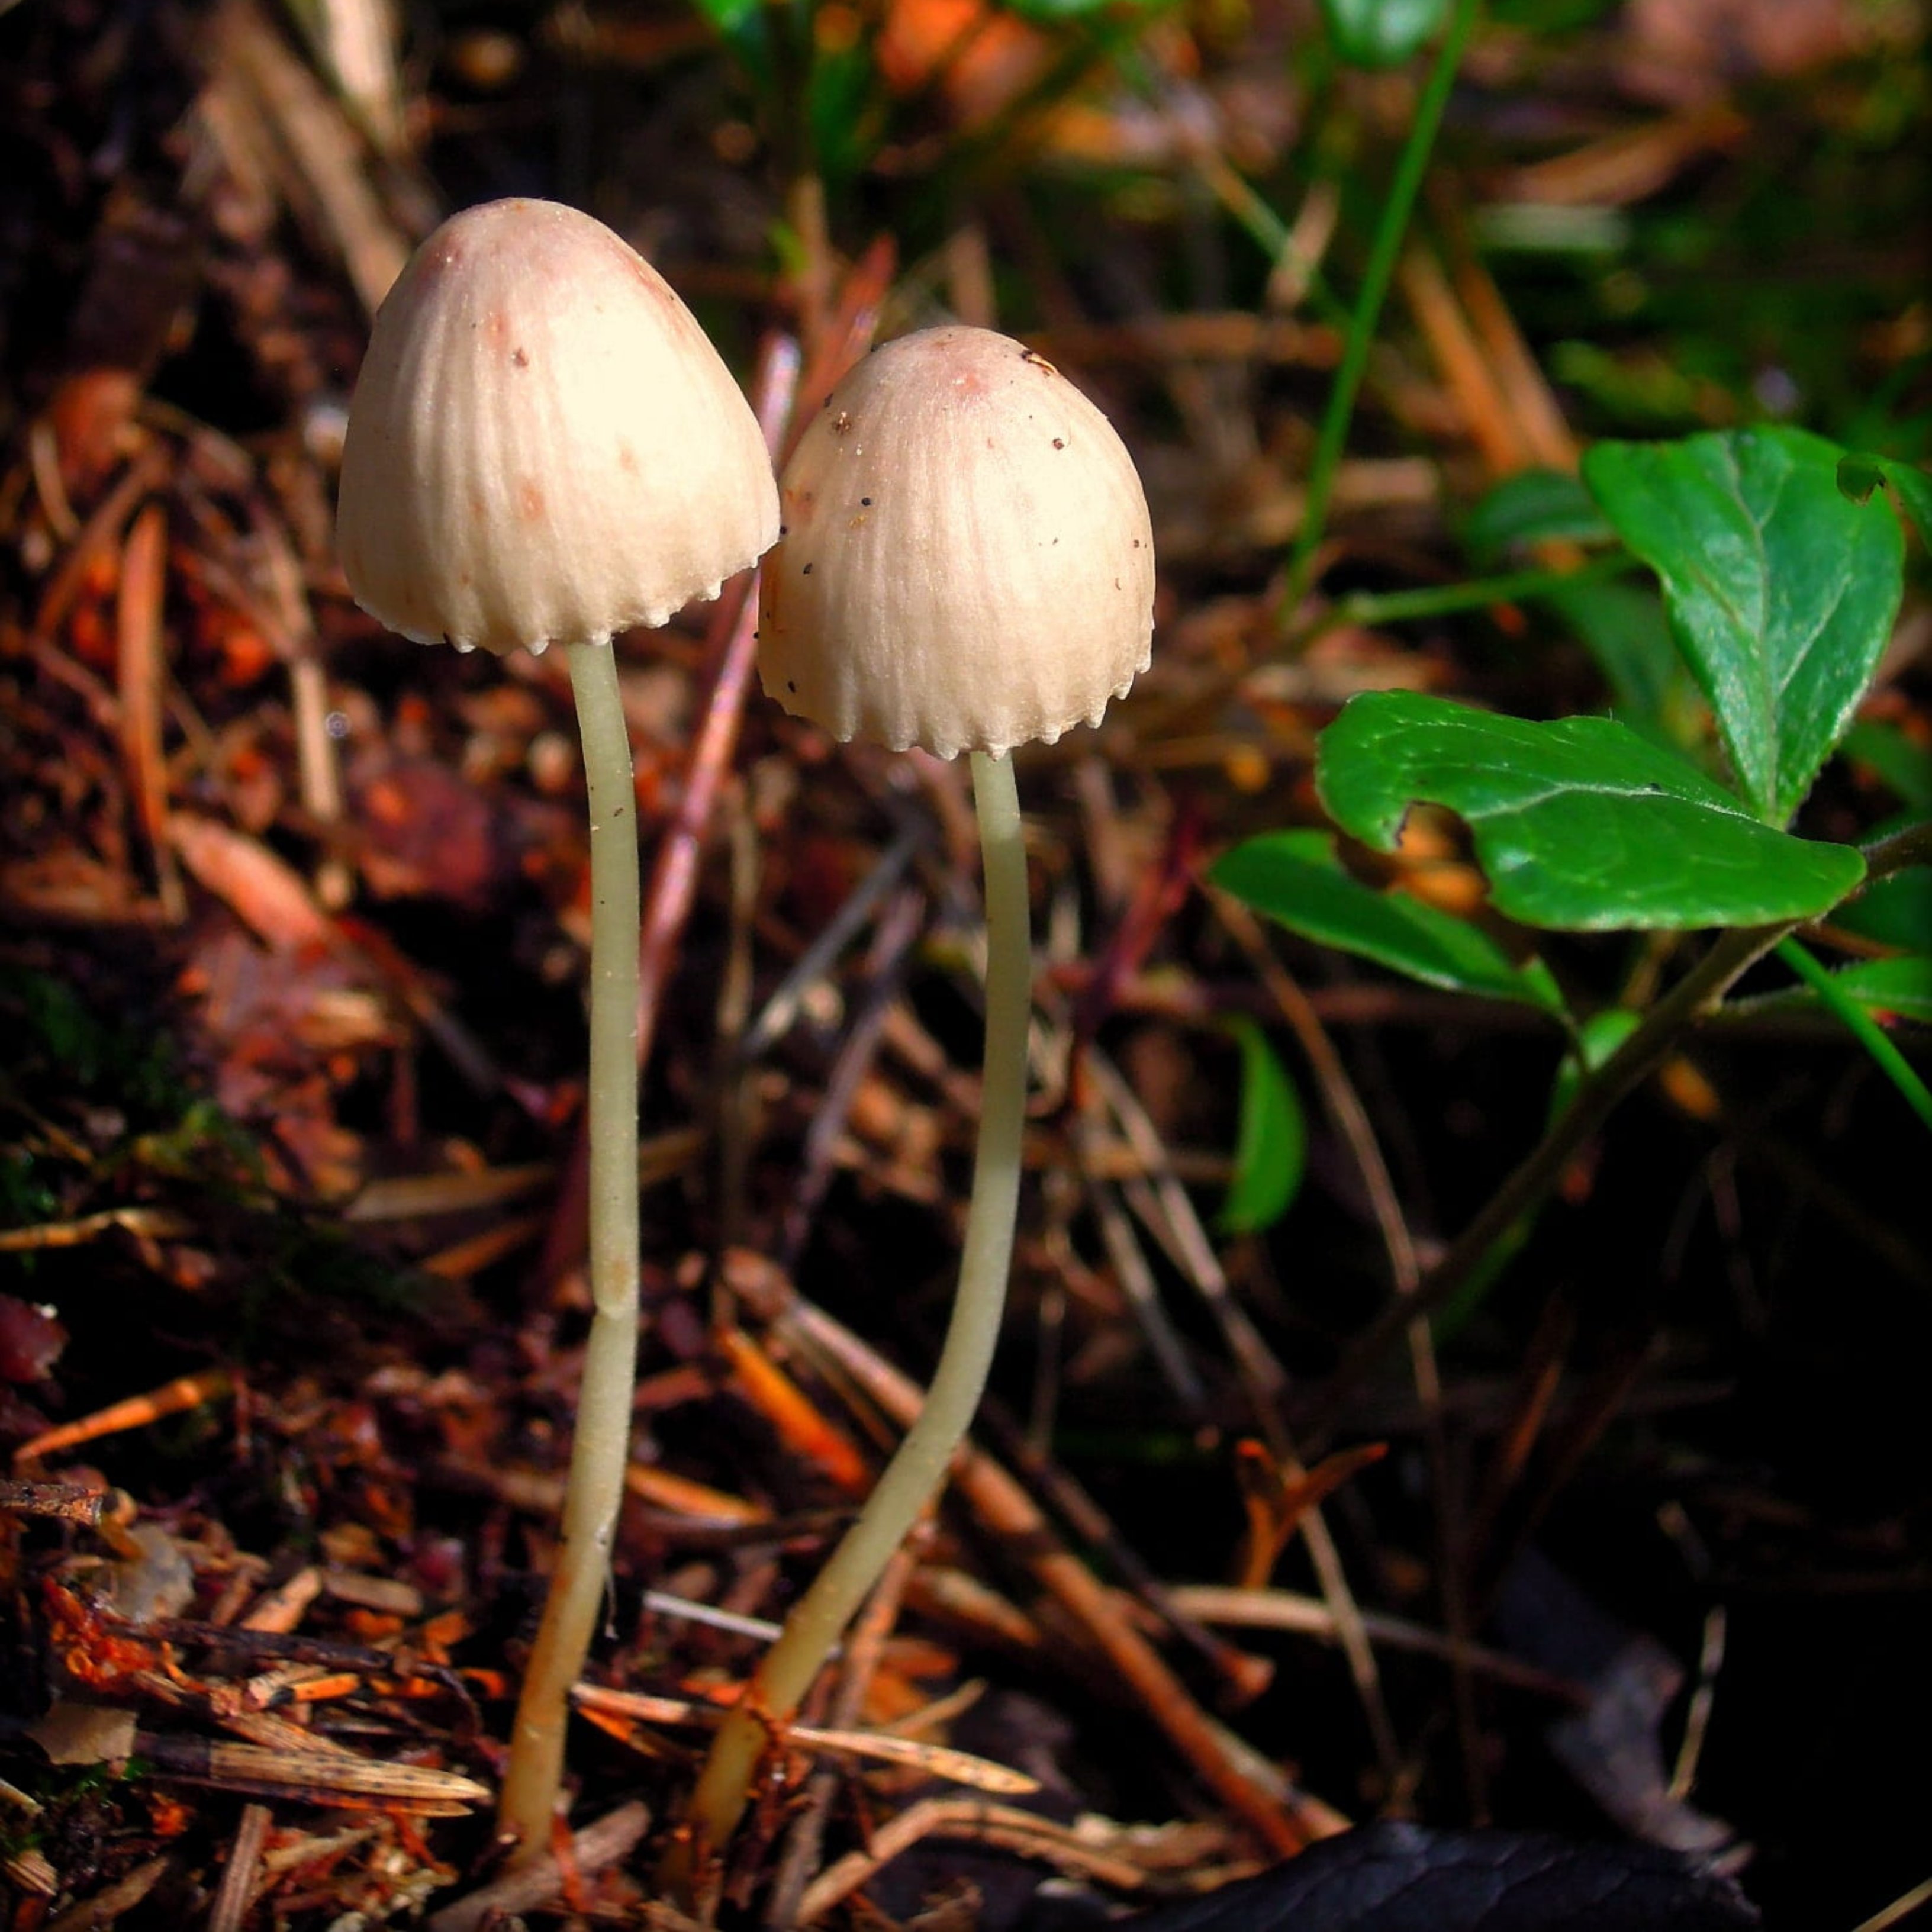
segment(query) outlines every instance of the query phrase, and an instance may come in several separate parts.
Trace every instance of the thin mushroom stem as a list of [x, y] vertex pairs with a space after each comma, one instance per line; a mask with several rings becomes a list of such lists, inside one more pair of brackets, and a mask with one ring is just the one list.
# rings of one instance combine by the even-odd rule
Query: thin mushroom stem
[[638, 1074], [639, 865], [634, 774], [613, 648], [606, 643], [572, 644], [567, 650], [582, 742], [588, 795], [592, 908], [588, 1096], [590, 1282], [594, 1310], [587, 1341], [554, 1573], [522, 1685], [500, 1804], [500, 1826], [515, 1840], [519, 1863], [548, 1852], [562, 1780], [570, 1688], [582, 1667], [604, 1595], [628, 1455], [638, 1335], [639, 1264]]
[[938, 1364], [921, 1410], [860, 1516], [790, 1616], [737, 1707], [721, 1727], [692, 1802], [688, 1829], [664, 1875], [682, 1889], [704, 1858], [724, 1845], [740, 1818], [770, 1726], [788, 1722], [849, 1621], [940, 1484], [979, 1404], [1000, 1328], [1012, 1246], [1021, 1169], [1030, 995], [1029, 914], [1022, 820], [1010, 760], [974, 752], [971, 758], [984, 871], [988, 951], [982, 1100], [974, 1178], [956, 1300]]

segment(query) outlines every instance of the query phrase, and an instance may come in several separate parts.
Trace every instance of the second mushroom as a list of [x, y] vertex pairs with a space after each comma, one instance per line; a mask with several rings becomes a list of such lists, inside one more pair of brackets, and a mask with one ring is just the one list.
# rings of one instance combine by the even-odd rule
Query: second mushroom
[[1003, 1313], [1019, 1189], [1031, 981], [1028, 884], [1021, 818], [1010, 751], [1098, 720], [1149, 662], [1154, 572], [1150, 520], [1132, 460], [1104, 415], [1042, 356], [986, 329], [946, 326], [899, 338], [875, 352], [846, 376], [805, 432], [781, 482], [781, 541], [764, 566], [759, 668], [767, 693], [835, 734], [950, 757], [970, 752], [985, 874], [987, 946], [984, 1070], [974, 1179], [953, 1313], [923, 1408], [854, 1525], [792, 1613], [743, 1700], [721, 1730], [693, 1800], [687, 1856], [721, 1847], [736, 1822], [769, 1724], [788, 1720], [871, 1586], [941, 1482], [982, 1393]]

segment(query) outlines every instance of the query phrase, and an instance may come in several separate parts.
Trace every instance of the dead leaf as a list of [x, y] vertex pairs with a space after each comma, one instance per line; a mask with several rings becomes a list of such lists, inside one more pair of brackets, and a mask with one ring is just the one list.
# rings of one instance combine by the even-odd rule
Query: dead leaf
[[196, 880], [229, 905], [248, 926], [270, 946], [292, 950], [327, 950], [335, 943], [335, 928], [314, 902], [301, 876], [258, 841], [215, 820], [177, 814], [170, 826], [173, 844]]

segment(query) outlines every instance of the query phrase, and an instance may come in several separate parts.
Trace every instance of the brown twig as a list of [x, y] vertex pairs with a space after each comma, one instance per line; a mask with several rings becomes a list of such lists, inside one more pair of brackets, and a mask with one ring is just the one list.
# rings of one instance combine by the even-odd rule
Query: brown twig
[[[1309, 996], [1273, 956], [1256, 916], [1225, 893], [1209, 893], [1217, 915], [1256, 967], [1258, 975], [1294, 1035], [1322, 1093], [1324, 1106], [1349, 1148], [1382, 1239], [1398, 1303], [1414, 1294], [1421, 1276], [1416, 1246], [1368, 1112]], [[1455, 1522], [1456, 1492], [1432, 1338], [1426, 1321], [1418, 1316], [1408, 1323], [1407, 1336], [1436, 1502], [1437, 1552], [1442, 1607], [1451, 1646], [1454, 1701], [1466, 1774], [1475, 1814], [1482, 1812], [1481, 1753], [1477, 1730], [1473, 1684], [1466, 1658], [1472, 1627], [1466, 1582], [1467, 1552]]]
[[[1096, 1052], [1090, 1063], [1122, 1130], [1144, 1162], [1152, 1202], [1142, 1208], [1143, 1220], [1158, 1233], [1163, 1229], [1171, 1256], [1208, 1304], [1225, 1338], [1258, 1426], [1285, 1472], [1305, 1480], [1306, 1473], [1283, 1416], [1287, 1373], [1237, 1298], [1186, 1190], [1180, 1186], [1152, 1121], [1126, 1083]], [[1310, 1508], [1301, 1521], [1302, 1534], [1326, 1599], [1335, 1610], [1346, 1656], [1382, 1772], [1393, 1778], [1400, 1755], [1377, 1663], [1336, 1546], [1319, 1508]]]
[[[566, 1864], [554, 1851], [502, 1876], [434, 1914], [428, 1922], [429, 1932], [473, 1932], [494, 1914], [512, 1917], [546, 1904], [561, 1894], [566, 1882]], [[634, 1848], [649, 1827], [651, 1814], [646, 1805], [634, 1802], [622, 1805], [574, 1834], [569, 1842], [568, 1874], [574, 1878], [588, 1877], [620, 1862]]]
[[[1308, 1814], [1299, 1815], [1292, 1796], [1285, 1798], [1263, 1786], [1157, 1654], [1123, 1614], [1119, 1602], [1081, 1561], [1061, 1546], [1050, 1522], [1024, 1486], [983, 1451], [969, 1444], [955, 1461], [955, 1480], [959, 1491], [986, 1528], [1021, 1558], [1040, 1584], [1072, 1616], [1198, 1775], [1272, 1850], [1283, 1856], [1301, 1849], [1322, 1828]], [[919, 1388], [823, 1311], [788, 1292], [772, 1312], [777, 1323], [797, 1345], [832, 1357], [863, 1387], [868, 1396], [904, 1426], [917, 1413], [922, 1398]], [[762, 1284], [768, 1299], [775, 1281]]]
[[[910, 1539], [893, 1556], [862, 1612], [848, 1633], [838, 1679], [824, 1720], [829, 1729], [850, 1729], [858, 1723], [866, 1694], [902, 1606], [906, 1588], [919, 1559], [915, 1542]], [[791, 1826], [773, 1880], [764, 1921], [770, 1932], [785, 1932], [802, 1923], [801, 1903], [808, 1883], [820, 1864], [826, 1818], [842, 1778], [838, 1767], [830, 1764], [813, 1772]]]
[[268, 1805], [254, 1802], [244, 1806], [229, 1851], [222, 1880], [206, 1922], [206, 1932], [240, 1932], [260, 1872], [261, 1858], [272, 1815]]
[[1130, 1861], [1087, 1844], [1066, 1827], [1034, 1813], [974, 1799], [933, 1798], [915, 1803], [872, 1835], [868, 1848], [840, 1859], [806, 1888], [794, 1925], [812, 1926], [888, 1863], [927, 1836], [939, 1834], [997, 1846], [1043, 1860], [1125, 1891], [1139, 1888], [1145, 1874]]

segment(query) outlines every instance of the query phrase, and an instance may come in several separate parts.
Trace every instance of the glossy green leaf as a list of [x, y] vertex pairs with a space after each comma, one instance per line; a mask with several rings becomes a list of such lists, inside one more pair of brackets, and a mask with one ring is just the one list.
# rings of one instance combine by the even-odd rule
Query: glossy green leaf
[[1357, 697], [1321, 736], [1317, 784], [1331, 815], [1347, 830], [1381, 849], [1393, 849], [1407, 811], [1417, 802], [1444, 806], [1467, 822], [1498, 909], [1525, 923], [1569, 930], [1671, 930], [1773, 922], [1814, 916], [1836, 904], [1863, 876], [1863, 859], [1850, 848], [1800, 840], [1757, 821], [1732, 794], [1674, 753], [1609, 718], [1583, 717], [1544, 724], [1498, 716], [1417, 693], [1391, 692]]
[[[1932, 1130], [1932, 1088], [1900, 1052], [1871, 1006], [1846, 983], [1845, 976], [1830, 971], [1792, 935], [1786, 935], [1775, 947], [1775, 958], [1796, 974], [1827, 1011], [1842, 1025], [1929, 1131]], [[1915, 987], [1901, 988], [1910, 996]], [[1883, 1012], [1890, 1018], [1889, 1000]]]
[[1886, 480], [1891, 484], [1918, 532], [1921, 542], [1929, 549], [1932, 549], [1932, 477], [1920, 469], [1888, 459], [1882, 466]]
[[1468, 922], [1406, 894], [1379, 892], [1349, 875], [1340, 865], [1331, 836], [1318, 830], [1289, 830], [1256, 836], [1222, 855], [1210, 871], [1214, 884], [1301, 936], [1365, 958], [1428, 985], [1456, 992], [1526, 1003], [1558, 1012], [1563, 1010], [1560, 994], [1539, 962], [1520, 968], [1484, 933]]
[[1880, 484], [1888, 484], [1928, 548], [1932, 549], [1932, 477], [1916, 466], [1894, 458], [1856, 452], [1841, 458], [1835, 476], [1840, 492], [1852, 502], [1863, 506]]
[[1305, 1118], [1297, 1089], [1260, 1027], [1250, 1019], [1237, 1018], [1231, 1026], [1242, 1057], [1242, 1087], [1234, 1175], [1220, 1215], [1221, 1226], [1232, 1234], [1259, 1232], [1282, 1218], [1298, 1192], [1305, 1170], [1306, 1135]]
[[1831, 920], [1834, 928], [1883, 944], [1915, 952], [1932, 952], [1932, 868], [1912, 866], [1874, 882], [1847, 904], [1834, 910]]
[[1476, 562], [1486, 570], [1509, 553], [1534, 544], [1560, 539], [1594, 543], [1607, 541], [1615, 534], [1586, 488], [1575, 476], [1562, 471], [1533, 469], [1520, 472], [1496, 484], [1478, 503], [1462, 529], [1463, 540]]
[[1676, 647], [1654, 586], [1646, 583], [1607, 582], [1552, 588], [1544, 599], [1592, 652], [1610, 688], [1618, 713], [1627, 723], [1672, 743], [1696, 742], [1692, 719], [1706, 716], [1682, 658]]
[[[1932, 956], [1907, 955], [1896, 957], [1863, 961], [1832, 972], [1829, 977], [1835, 990], [1879, 1018], [1894, 1016], [1922, 1023], [1932, 1023]], [[1801, 984], [1736, 1004], [1753, 1011], [1792, 1007], [1816, 1007], [1820, 1002], [1817, 992]]]
[[1412, 57], [1433, 36], [1448, 15], [1449, 0], [1322, 0], [1322, 11], [1330, 37], [1340, 57], [1348, 64], [1374, 69], [1397, 66]]
[[1838, 486], [1838, 447], [1802, 430], [1774, 426], [1696, 436], [1667, 443], [1600, 443], [1585, 458], [1585, 480], [1624, 542], [1656, 571], [1663, 584], [1674, 634], [1712, 706], [1741, 792], [1767, 823], [1783, 825], [1792, 814], [1848, 723], [1889, 634], [1903, 590], [1903, 532], [1888, 502], [1851, 501]]

